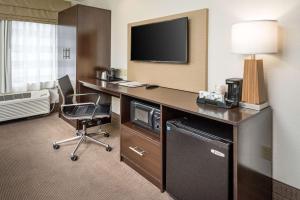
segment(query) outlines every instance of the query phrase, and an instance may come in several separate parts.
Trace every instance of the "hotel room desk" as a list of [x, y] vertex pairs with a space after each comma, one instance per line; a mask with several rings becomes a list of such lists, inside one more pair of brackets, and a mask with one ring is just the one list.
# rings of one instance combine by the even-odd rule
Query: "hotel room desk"
[[[272, 110], [270, 107], [260, 111], [251, 110], [242, 108], [225, 109], [207, 105], [199, 105], [196, 103], [197, 93], [182, 91], [174, 89], [160, 87], [153, 89], [145, 89], [145, 87], [131, 88], [125, 87], [91, 78], [79, 80], [80, 86], [80, 91], [87, 89], [105, 93], [115, 97], [120, 98], [121, 110], [120, 114], [121, 122], [121, 146], [122, 148], [122, 137], [129, 132], [145, 137], [147, 141], [152, 141], [154, 149], [148, 151], [156, 153], [160, 158], [157, 160], [151, 160], [146, 165], [133, 160], [124, 155], [121, 148], [121, 160], [129, 165], [149, 180], [163, 191], [165, 188], [165, 145], [166, 135], [165, 124], [167, 120], [188, 115], [199, 117], [199, 120], [204, 119], [209, 119], [215, 121], [215, 123], [225, 123], [232, 131], [233, 150], [232, 173], [232, 191], [233, 199], [246, 199], [250, 197], [258, 199], [271, 199], [272, 186], [271, 182], [272, 172]], [[153, 103], [161, 107], [161, 128], [159, 137], [157, 138], [147, 133], [148, 131], [136, 127], [130, 123], [130, 101], [134, 99]], [[147, 168], [147, 166], [153, 164], [157, 167]], [[157, 147], [159, 147], [159, 152], [157, 153]]]
[[[183, 111], [215, 120], [233, 125], [238, 125], [244, 121], [260, 113], [261, 112], [253, 110], [240, 108], [228, 109], [228, 110], [207, 105], [199, 105], [196, 103], [197, 93], [188, 92], [179, 90], [161, 87], [153, 89], [145, 89], [145, 87], [130, 88], [91, 78], [79, 80], [80, 84], [85, 87], [109, 94], [115, 97], [120, 98], [121, 95], [125, 95], [134, 97], [155, 103], [165, 106]], [[270, 110], [269, 108], [263, 111]]]

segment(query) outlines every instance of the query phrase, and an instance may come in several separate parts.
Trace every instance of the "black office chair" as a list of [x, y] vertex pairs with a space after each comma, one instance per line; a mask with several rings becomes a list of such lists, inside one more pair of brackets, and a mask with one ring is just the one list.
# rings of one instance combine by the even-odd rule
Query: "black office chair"
[[[53, 143], [53, 149], [59, 149], [61, 143], [65, 143], [76, 140], [80, 140], [79, 141], [74, 150], [71, 154], [71, 160], [76, 161], [79, 157], [75, 154], [79, 147], [84, 141], [88, 140], [96, 143], [105, 147], [107, 152], [113, 150], [109, 145], [102, 142], [91, 137], [92, 134], [87, 134], [87, 125], [91, 120], [96, 119], [101, 121], [101, 119], [106, 119], [111, 117], [111, 103], [100, 103], [101, 96], [99, 94], [95, 93], [75, 94], [70, 80], [68, 75], [58, 79], [58, 85], [60, 93], [62, 97], [61, 113], [66, 119], [73, 120], [79, 120], [80, 123], [82, 123], [82, 130], [77, 130], [76, 136], [71, 138], [56, 142]], [[97, 101], [95, 102], [80, 103], [76, 103], [76, 96], [85, 96], [88, 95], [94, 95], [98, 96]], [[109, 135], [109, 133], [101, 130], [101, 131], [107, 138]]]

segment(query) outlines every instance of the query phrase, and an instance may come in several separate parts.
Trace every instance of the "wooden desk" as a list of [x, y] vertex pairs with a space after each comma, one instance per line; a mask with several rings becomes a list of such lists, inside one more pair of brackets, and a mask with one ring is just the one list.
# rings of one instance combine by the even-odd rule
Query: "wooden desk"
[[[197, 94], [168, 88], [159, 88], [147, 90], [145, 87], [133, 88], [125, 87], [94, 79], [80, 79], [80, 88], [87, 88], [108, 94], [120, 98], [121, 110], [121, 160], [123, 161], [140, 173], [163, 191], [165, 188], [165, 152], [166, 134], [165, 125], [167, 120], [188, 115], [192, 115], [196, 117], [200, 120], [208, 119], [214, 121], [217, 127], [220, 123], [225, 124], [232, 134], [233, 147], [232, 176], [232, 191], [233, 199], [272, 199], [272, 111], [270, 107], [260, 111], [256, 111], [242, 108], [226, 109], [216, 107], [208, 105], [197, 105], [196, 100]], [[147, 132], [149, 131], [137, 127], [130, 122], [130, 117], [129, 106], [131, 100], [141, 100], [155, 104], [159, 106], [161, 110], [161, 128], [159, 137], [155, 137]], [[136, 141], [153, 153], [148, 160], [144, 161], [133, 157], [126, 152], [128, 140]]]
[[258, 114], [259, 114], [259, 111], [241, 108], [228, 109], [219, 108], [208, 105], [199, 105], [195, 102], [198, 94], [195, 93], [161, 87], [154, 89], [149, 90], [144, 87], [132, 88], [125, 87], [99, 80], [95, 79], [81, 79], [79, 82], [84, 86], [92, 89], [110, 94], [115, 97], [120, 98], [121, 95], [129, 96], [159, 104], [165, 106], [183, 111], [208, 118], [215, 120], [233, 125], [237, 125]]

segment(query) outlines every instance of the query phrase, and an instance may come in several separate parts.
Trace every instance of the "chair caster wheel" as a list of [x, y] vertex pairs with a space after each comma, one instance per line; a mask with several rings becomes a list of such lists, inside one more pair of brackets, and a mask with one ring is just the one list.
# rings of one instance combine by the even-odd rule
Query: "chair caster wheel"
[[78, 157], [77, 155], [73, 155], [69, 158], [73, 161], [75, 161], [79, 158]]
[[112, 147], [108, 146], [107, 148], [106, 146], [106, 151], [110, 152], [112, 149]]
[[57, 150], [57, 148], [58, 150], [60, 146], [57, 144], [53, 144], [53, 149]]
[[104, 137], [109, 137], [111, 135], [108, 133], [104, 133]]

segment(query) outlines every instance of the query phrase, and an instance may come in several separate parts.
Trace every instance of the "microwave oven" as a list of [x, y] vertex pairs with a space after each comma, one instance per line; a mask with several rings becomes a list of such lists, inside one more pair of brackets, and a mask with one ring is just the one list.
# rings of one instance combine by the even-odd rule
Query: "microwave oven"
[[160, 133], [160, 109], [157, 107], [149, 105], [148, 105], [134, 100], [130, 102], [130, 118], [131, 122], [135, 124], [151, 130], [155, 133], [158, 134]]

